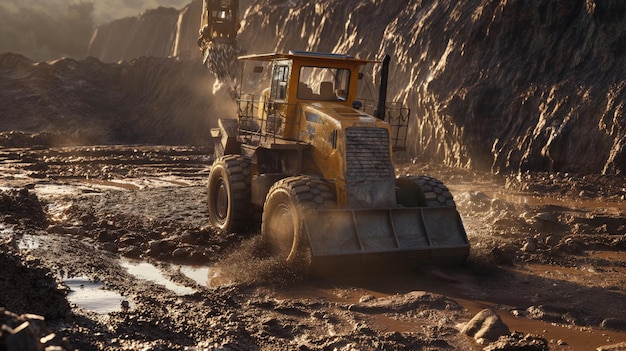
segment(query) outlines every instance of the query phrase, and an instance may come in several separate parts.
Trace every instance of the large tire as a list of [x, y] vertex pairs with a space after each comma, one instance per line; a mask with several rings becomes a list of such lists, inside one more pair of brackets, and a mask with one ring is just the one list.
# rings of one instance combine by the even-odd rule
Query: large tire
[[274, 184], [269, 191], [265, 201], [262, 219], [262, 231], [263, 239], [274, 254], [287, 263], [307, 266], [310, 262], [310, 255], [308, 237], [305, 231], [302, 219], [306, 216], [308, 211], [335, 208], [336, 204], [334, 187], [326, 181], [306, 176], [296, 176], [282, 179]]
[[208, 209], [211, 225], [225, 231], [238, 231], [245, 230], [250, 222], [252, 216], [251, 205], [251, 177], [250, 160], [244, 157], [237, 155], [228, 155], [216, 159], [213, 164], [208, 179]]
[[457, 207], [449, 190], [441, 181], [429, 176], [405, 176], [396, 179], [397, 195], [398, 204], [407, 207]]

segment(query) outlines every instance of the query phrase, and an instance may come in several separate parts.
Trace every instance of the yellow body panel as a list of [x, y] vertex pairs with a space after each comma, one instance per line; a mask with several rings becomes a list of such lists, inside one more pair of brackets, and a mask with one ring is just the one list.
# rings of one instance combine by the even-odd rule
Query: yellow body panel
[[[313, 161], [322, 173], [324, 179], [333, 180], [337, 189], [337, 203], [339, 207], [347, 207], [347, 201], [346, 178], [347, 166], [345, 162], [346, 148], [345, 130], [352, 127], [382, 128], [390, 132], [390, 128], [388, 124], [374, 117], [339, 103], [316, 102], [314, 103], [302, 103], [300, 117], [301, 121], [300, 140], [310, 143], [313, 147], [312, 152]], [[389, 147], [390, 156], [391, 158], [391, 147]]]
[[[337, 192], [337, 204], [341, 209], [348, 205], [346, 150], [346, 129], [354, 127], [386, 129], [391, 134], [391, 128], [388, 123], [354, 108], [353, 103], [357, 98], [359, 67], [366, 63], [379, 61], [363, 60], [343, 55], [311, 53], [291, 53], [289, 54], [273, 54], [244, 56], [239, 59], [250, 60], [272, 61], [274, 65], [272, 74], [274, 79], [283, 73], [275, 67], [284, 67], [289, 74], [286, 79], [276, 83], [272, 83], [272, 87], [263, 91], [258, 108], [257, 119], [263, 131], [263, 125], [270, 125], [277, 114], [281, 116], [280, 128], [278, 132], [281, 139], [309, 144], [313, 162], [323, 178], [334, 182]], [[302, 98], [299, 86], [302, 82], [300, 72], [307, 68], [331, 68], [335, 70], [345, 70], [350, 72], [349, 79], [341, 91], [345, 95], [331, 101], [317, 100], [313, 98]], [[388, 144], [389, 158], [391, 158], [392, 146]], [[392, 169], [390, 178], [394, 178]]]

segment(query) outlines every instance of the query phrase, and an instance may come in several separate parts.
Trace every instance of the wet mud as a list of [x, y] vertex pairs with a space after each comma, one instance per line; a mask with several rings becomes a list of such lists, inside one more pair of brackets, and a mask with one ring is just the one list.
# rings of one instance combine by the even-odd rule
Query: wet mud
[[[46, 345], [85, 350], [151, 349], [196, 350], [359, 349], [574, 350], [589, 349], [626, 342], [626, 284], [626, 215], [622, 200], [624, 179], [554, 174], [529, 174], [507, 177], [409, 162], [397, 165], [398, 174], [431, 174], [445, 182], [453, 192], [473, 248], [468, 262], [460, 267], [423, 267], [415, 271], [391, 265], [382, 270], [365, 270], [348, 274], [319, 273], [307, 276], [288, 270], [262, 250], [256, 229], [243, 233], [221, 233], [208, 226], [205, 184], [211, 151], [201, 147], [101, 146], [93, 147], [3, 149], [0, 181], [3, 266], [16, 267], [2, 272], [1, 282], [11, 282], [14, 289], [3, 288], [4, 325], [22, 324], [30, 314], [43, 316], [47, 331], [56, 334]], [[463, 327], [484, 308], [496, 313], [511, 333], [490, 339], [464, 334]], [[46, 309], [36, 309], [34, 293], [43, 294]], [[0, 341], [6, 342], [6, 331]]]

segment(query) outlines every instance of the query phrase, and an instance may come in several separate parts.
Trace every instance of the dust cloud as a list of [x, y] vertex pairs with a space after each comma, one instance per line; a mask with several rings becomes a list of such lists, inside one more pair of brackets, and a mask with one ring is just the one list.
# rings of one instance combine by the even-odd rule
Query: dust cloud
[[188, 4], [191, 0], [100, 0], [94, 2], [95, 7], [94, 16], [96, 24], [106, 23], [117, 19], [131, 16], [135, 16], [143, 12], [148, 9], [152, 9], [160, 7], [173, 7], [179, 9]]
[[11, 0], [0, 3], [0, 52], [12, 52], [19, 53], [36, 60], [48, 60], [60, 57], [82, 57], [86, 55], [89, 42], [94, 25], [93, 16], [94, 4], [89, 2], [68, 3], [67, 1], [47, 1], [45, 5], [41, 2], [25, 4], [16, 0]]
[[124, 17], [135, 16], [147, 9], [163, 6], [181, 8], [187, 4], [188, 0], [121, 0], [93, 1], [59, 0], [33, 1], [7, 0], [0, 3], [0, 53], [5, 52], [20, 53], [31, 59], [38, 61], [44, 61], [62, 57], [83, 58], [87, 55], [88, 46], [95, 26]]
[[233, 281], [244, 283], [266, 284], [282, 286], [287, 286], [300, 281], [306, 276], [304, 268], [294, 265], [289, 265], [277, 256], [270, 253], [261, 235], [258, 235], [248, 240], [244, 241], [240, 246], [216, 264], [223, 275]]

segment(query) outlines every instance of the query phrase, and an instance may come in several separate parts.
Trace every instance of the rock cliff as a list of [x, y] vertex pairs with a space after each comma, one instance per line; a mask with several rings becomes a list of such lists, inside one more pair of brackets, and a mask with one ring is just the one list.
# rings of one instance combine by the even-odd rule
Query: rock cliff
[[626, 57], [626, 22], [621, 20], [626, 13], [626, 3], [613, 0], [458, 1], [352, 1], [280, 2], [258, 1], [246, 10], [239, 40], [242, 47], [255, 52], [292, 49], [345, 52], [363, 57], [380, 57], [389, 52], [394, 59], [390, 78], [389, 97], [405, 102], [413, 111], [412, 133], [414, 142], [411, 148], [412, 155], [452, 165], [488, 168], [498, 171], [560, 171], [581, 173], [596, 172], [614, 173], [626, 171], [626, 121], [625, 117]]
[[[435, 0], [381, 1], [343, 0], [308, 1], [255, 0], [245, 3], [238, 45], [249, 53], [280, 51], [291, 49], [341, 52], [369, 58], [381, 58], [386, 52], [393, 55], [389, 92], [390, 98], [405, 102], [413, 111], [411, 156], [462, 167], [490, 168], [496, 171], [559, 171], [581, 173], [618, 173], [626, 171], [625, 69], [626, 62], [626, 3], [618, 0], [490, 0], [470, 1]], [[195, 43], [201, 3], [196, 0], [183, 10], [159, 9], [144, 14], [138, 18], [121, 20], [99, 27], [93, 37], [90, 53], [105, 61], [128, 60], [138, 56], [185, 56], [197, 54]], [[375, 73], [369, 72], [372, 83], [376, 83]]]

